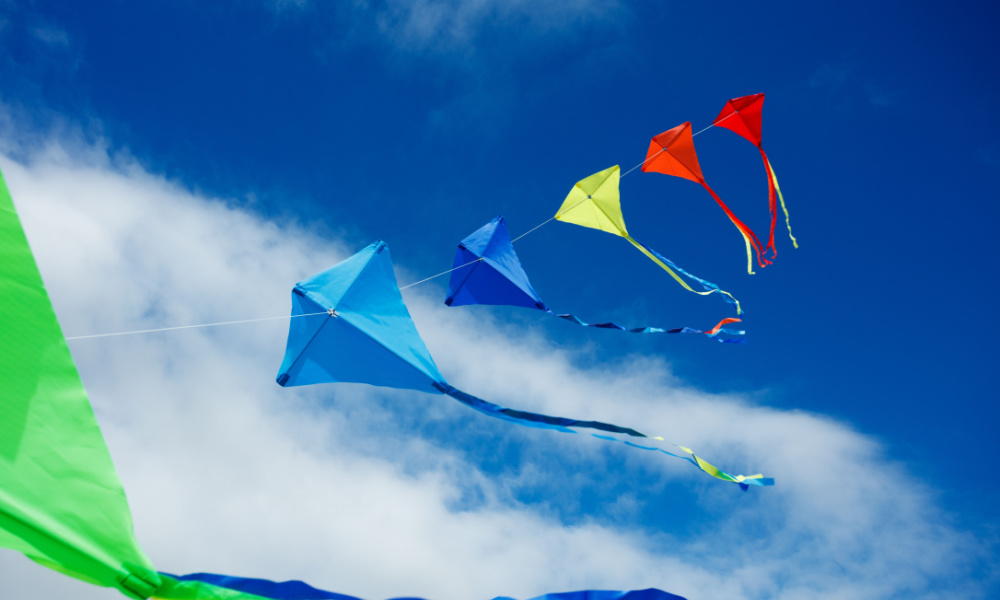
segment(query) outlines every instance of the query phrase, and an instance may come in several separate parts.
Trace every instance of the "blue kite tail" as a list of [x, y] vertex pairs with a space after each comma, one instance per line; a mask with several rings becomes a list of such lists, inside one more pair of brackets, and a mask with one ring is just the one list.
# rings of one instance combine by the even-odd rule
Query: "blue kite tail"
[[[627, 328], [614, 322], [598, 323], [588, 323], [573, 314], [558, 314], [547, 308], [543, 308], [547, 313], [582, 326], [606, 329], [613, 329], [633, 333], [660, 333], [675, 334], [684, 333], [703, 334], [721, 343], [738, 344], [745, 344], [745, 330], [737, 330], [722, 328], [720, 325], [742, 321], [738, 319], [725, 319], [713, 328], [709, 330], [702, 330], [686, 327], [667, 329], [649, 326], [634, 328]], [[735, 337], [723, 337], [723, 334], [730, 336]]]
[[688, 272], [669, 259], [659, 253], [636, 239], [635, 242], [640, 246], [673, 269], [685, 276], [701, 285], [704, 290], [717, 292], [726, 302], [736, 307], [738, 314], [745, 314], [738, 301], [730, 294], [713, 283], [698, 277]]
[[491, 417], [529, 427], [553, 430], [569, 433], [577, 433], [574, 428], [587, 429], [651, 440], [662, 442], [672, 446], [671, 452], [656, 445], [642, 445], [623, 439], [600, 433], [590, 433], [595, 437], [603, 440], [619, 442], [638, 449], [654, 451], [685, 460], [697, 468], [718, 479], [738, 484], [745, 492], [750, 485], [759, 486], [773, 486], [775, 480], [758, 475], [733, 475], [721, 470], [696, 455], [688, 448], [667, 442], [661, 437], [652, 437], [630, 428], [596, 421], [584, 421], [562, 417], [556, 417], [502, 407], [466, 393], [440, 380], [432, 384], [438, 391], [455, 399], [467, 406]]
[[628, 435], [634, 437], [646, 438], [647, 436], [633, 429], [596, 421], [583, 421], [562, 417], [556, 417], [506, 408], [486, 401], [461, 391], [445, 383], [436, 383], [432, 385], [441, 392], [482, 413], [495, 418], [531, 427], [555, 430], [568, 433], [575, 433], [570, 427], [575, 427]]

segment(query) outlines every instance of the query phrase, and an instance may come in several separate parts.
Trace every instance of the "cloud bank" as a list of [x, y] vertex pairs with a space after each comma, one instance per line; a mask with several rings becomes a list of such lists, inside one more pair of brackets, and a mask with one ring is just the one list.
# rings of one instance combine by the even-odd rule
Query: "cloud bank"
[[[138, 536], [158, 568], [171, 573], [205, 571], [278, 579], [303, 579], [316, 586], [373, 600], [411, 594], [438, 600], [515, 597], [584, 588], [633, 589], [656, 586], [692, 598], [761, 599], [978, 598], [996, 588], [992, 541], [956, 526], [927, 486], [871, 437], [824, 416], [764, 407], [743, 397], [707, 394], [676, 379], [663, 356], [600, 357], [476, 311], [444, 308], [434, 283], [407, 290], [405, 298], [443, 374], [456, 385], [492, 401], [528, 410], [634, 425], [691, 447], [726, 470], [774, 475], [779, 486], [745, 494], [680, 462], [596, 440], [493, 423], [446, 398], [345, 384], [283, 390], [272, 381], [284, 348], [286, 321], [70, 342], [130, 499]], [[67, 336], [287, 314], [293, 282], [347, 256], [372, 240], [338, 240], [322, 227], [288, 221], [275, 222], [231, 200], [206, 197], [95, 146], [59, 137], [0, 158], [0, 162]], [[119, 597], [48, 572], [9, 551], [0, 551], [0, 597], [14, 599]], [[419, 279], [396, 265], [402, 283]]]

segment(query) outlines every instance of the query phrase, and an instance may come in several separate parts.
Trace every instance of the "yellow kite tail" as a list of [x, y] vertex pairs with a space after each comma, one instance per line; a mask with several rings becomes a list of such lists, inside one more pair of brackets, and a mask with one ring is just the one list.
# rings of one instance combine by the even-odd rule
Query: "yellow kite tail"
[[748, 274], [755, 274], [752, 268], [753, 261], [752, 256], [752, 251], [750, 239], [741, 231], [740, 232], [745, 242], [748, 262], [747, 267]]
[[676, 265], [672, 265], [683, 274], [699, 282], [706, 288], [706, 291], [696, 291], [669, 266], [665, 263], [668, 261], [626, 233], [622, 236], [626, 239], [635, 247], [661, 267], [685, 289], [694, 293], [705, 296], [717, 292], [729, 298], [731, 302], [737, 309], [737, 314], [742, 314], [742, 310], [739, 302], [734, 296], [711, 283], [701, 279], [685, 271]]
[[708, 295], [714, 291], [699, 292], [691, 288], [682, 278], [663, 262], [628, 234], [624, 237], [638, 249], [662, 268], [682, 286], [687, 290], [702, 295]]
[[780, 200], [781, 206], [784, 212], [786, 220], [786, 225], [788, 229], [789, 235], [793, 243], [794, 248], [799, 248], [797, 241], [792, 232], [789, 215], [775, 172], [769, 161], [768, 162], [768, 166], [770, 170], [772, 179], [779, 198]]

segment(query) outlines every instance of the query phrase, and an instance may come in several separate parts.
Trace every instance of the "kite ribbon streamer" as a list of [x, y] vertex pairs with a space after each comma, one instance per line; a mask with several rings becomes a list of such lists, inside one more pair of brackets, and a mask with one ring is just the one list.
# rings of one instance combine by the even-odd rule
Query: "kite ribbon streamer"
[[[549, 429], [566, 433], [577, 433], [573, 428], [588, 429], [669, 443], [659, 436], [655, 437], [648, 436], [634, 429], [597, 421], [583, 421], [562, 417], [551, 416], [501, 407], [461, 391], [446, 383], [442, 382], [433, 385], [442, 393], [479, 412], [498, 419], [534, 428]], [[591, 434], [595, 437], [609, 441], [618, 441], [635, 448], [661, 452], [668, 455], [686, 460], [699, 469], [720, 480], [736, 483], [745, 491], [749, 485], [768, 486], [775, 484], [773, 478], [764, 478], [761, 474], [747, 476], [741, 475], [734, 476], [719, 469], [696, 455], [690, 449], [671, 443], [677, 452], [672, 452], [656, 446], [645, 446], [607, 435]]]
[[652, 138], [642, 168], [642, 172], [655, 172], [679, 177], [699, 183], [708, 191], [739, 231], [746, 245], [748, 265], [748, 272], [752, 274], [753, 251], [756, 251], [758, 262], [762, 268], [772, 263], [763, 256], [764, 249], [754, 232], [737, 217], [707, 183], [701, 171], [694, 145], [690, 122], [686, 122]]
[[742, 337], [736, 338], [726, 338], [718, 337], [721, 333], [733, 336], [745, 336], [745, 330], [733, 330], [721, 327], [722, 325], [742, 321], [736, 318], [725, 318], [711, 330], [700, 330], [687, 327], [667, 329], [647, 326], [638, 328], [626, 328], [613, 322], [591, 324], [583, 321], [573, 314], [557, 314], [548, 309], [547, 312], [565, 320], [571, 321], [581, 326], [624, 331], [632, 333], [702, 334], [715, 339], [720, 343], [745, 344], [746, 340]]
[[[585, 421], [522, 411], [498, 406], [451, 387], [439, 372], [400, 295], [386, 243], [378, 241], [337, 265], [295, 284], [292, 294], [292, 316], [286, 352], [276, 380], [280, 386], [294, 386], [333, 382], [353, 382], [393, 388], [445, 394], [483, 414], [517, 424], [566, 432], [579, 428], [655, 440], [631, 428], [595, 421]], [[698, 458], [688, 449], [675, 445], [680, 454], [660, 449], [664, 453], [686, 459], [703, 471], [719, 479], [740, 484], [745, 490], [748, 485], [773, 485], [773, 480], [762, 476], [733, 476]]]
[[[0, 524], [0, 547], [20, 551], [39, 564], [91, 584], [116, 588], [128, 598], [142, 600], [152, 597], [164, 600], [358, 600], [352, 597], [315, 589], [301, 582], [272, 583], [264, 580], [197, 574], [180, 577], [156, 572], [135, 538], [126, 497], [35, 262], [3, 178], [0, 173], [0, 345]], [[583, 591], [542, 596], [535, 600], [684, 600], [678, 596], [654, 589], [632, 592]]]
[[740, 232], [745, 242], [747, 254], [747, 269], [749, 274], [754, 274], [752, 269], [753, 261], [753, 254], [751, 246], [756, 255], [759, 264], [762, 268], [772, 263], [769, 259], [764, 256], [765, 250], [763, 246], [753, 231], [738, 218], [735, 215], [707, 183], [703, 179], [700, 183], [710, 194], [716, 201]]
[[797, 241], [792, 232], [789, 213], [784, 200], [779, 183], [773, 168], [765, 154], [764, 156], [765, 164], [770, 174], [770, 178], [777, 193], [782, 209], [784, 213], [789, 236], [793, 243], [794, 248], [799, 248]]
[[627, 234], [624, 237], [644, 254], [664, 269], [679, 281], [683, 281], [673, 272], [674, 270], [699, 283], [706, 291], [704, 292], [698, 292], [688, 287], [686, 283], [683, 283], [684, 286], [695, 293], [702, 294], [720, 293], [725, 301], [733, 305], [736, 309], [738, 314], [745, 314], [738, 300], [728, 292], [723, 290], [713, 283], [698, 277], [686, 271], [667, 258]]

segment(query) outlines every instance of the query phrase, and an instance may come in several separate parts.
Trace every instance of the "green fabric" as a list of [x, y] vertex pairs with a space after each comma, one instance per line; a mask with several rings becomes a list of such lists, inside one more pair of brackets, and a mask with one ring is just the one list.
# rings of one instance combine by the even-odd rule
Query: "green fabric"
[[99, 586], [115, 587], [132, 598], [148, 598], [160, 583], [160, 578], [136, 542], [126, 497], [31, 252], [5, 183], [0, 173], [0, 314], [0, 546], [22, 552], [38, 563]]

